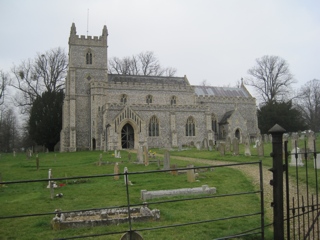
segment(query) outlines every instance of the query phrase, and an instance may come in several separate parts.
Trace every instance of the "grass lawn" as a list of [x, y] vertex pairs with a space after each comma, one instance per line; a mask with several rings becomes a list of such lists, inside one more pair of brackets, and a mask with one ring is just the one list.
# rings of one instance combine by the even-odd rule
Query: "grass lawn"
[[[75, 177], [79, 180], [63, 180], [57, 181], [58, 185], [65, 184], [65, 186], [55, 189], [55, 193], [63, 193], [63, 197], [51, 199], [47, 181], [15, 184], [8, 184], [0, 188], [0, 216], [12, 216], [39, 213], [52, 213], [56, 209], [67, 211], [98, 208], [106, 208], [114, 206], [123, 206], [127, 205], [126, 191], [123, 176], [118, 180], [114, 180], [112, 176], [90, 178], [80, 181], [79, 176], [87, 176], [113, 174], [115, 162], [119, 162], [120, 172], [123, 172], [124, 167], [128, 167], [129, 172], [139, 172], [128, 176], [133, 185], [129, 186], [130, 204], [141, 204], [140, 193], [141, 189], [156, 190], [199, 187], [205, 185], [217, 188], [216, 198], [207, 198], [187, 201], [167, 202], [159, 202], [165, 200], [181, 199], [185, 197], [173, 197], [148, 201], [151, 209], [160, 209], [161, 217], [159, 221], [154, 221], [132, 224], [132, 229], [150, 228], [201, 221], [214, 220], [218, 221], [199, 224], [140, 232], [144, 239], [212, 239], [242, 232], [260, 226], [260, 215], [255, 215], [243, 218], [236, 218], [223, 221], [219, 219], [235, 216], [260, 212], [260, 206], [259, 193], [225, 197], [225, 194], [244, 192], [251, 192], [255, 190], [251, 183], [239, 170], [223, 167], [217, 167], [212, 171], [199, 172], [198, 182], [188, 183], [186, 174], [173, 175], [165, 172], [138, 174], [143, 171], [151, 171], [160, 169], [156, 163], [151, 163], [147, 166], [134, 164], [136, 157], [133, 153], [130, 162], [126, 151], [121, 151], [121, 159], [115, 159], [112, 152], [103, 153], [96, 151], [94, 152], [59, 153], [39, 153], [40, 166], [37, 171], [35, 155], [29, 161], [24, 154], [19, 154], [15, 157], [10, 154], [2, 154], [0, 161], [0, 171], [3, 182], [21, 180], [48, 179], [48, 169], [52, 169], [53, 178]], [[46, 239], [65, 238], [73, 236], [108, 233], [114, 231], [119, 232], [128, 230], [128, 224], [122, 224], [111, 226], [59, 230], [52, 230], [50, 222], [54, 214], [19, 218], [0, 219], [0, 239]], [[173, 158], [176, 152], [172, 152], [171, 164], [175, 164], [179, 168], [186, 167], [187, 163]], [[205, 158], [210, 153], [206, 151], [199, 151], [192, 149], [188, 154], [194, 154], [201, 158]], [[94, 239], [120, 239], [121, 234], [98, 237]], [[249, 159], [239, 157], [238, 161], [257, 161], [253, 156]], [[100, 153], [105, 164], [101, 166], [97, 165]], [[242, 239], [259, 239], [260, 236], [253, 236]], [[196, 167], [201, 165], [195, 162]], [[185, 154], [186, 150], [179, 153]], [[269, 231], [266, 236], [271, 236]]]

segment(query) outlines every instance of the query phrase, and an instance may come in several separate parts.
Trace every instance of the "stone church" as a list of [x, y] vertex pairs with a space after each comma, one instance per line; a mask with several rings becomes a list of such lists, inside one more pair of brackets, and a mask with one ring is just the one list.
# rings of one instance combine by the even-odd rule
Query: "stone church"
[[256, 100], [250, 94], [243, 84], [238, 88], [228, 87], [194, 86], [190, 84], [186, 76], [182, 77], [142, 76], [108, 74], [108, 35], [107, 26], [103, 27], [102, 36], [79, 36], [76, 32], [76, 27], [74, 22], [71, 27], [69, 42], [69, 66], [65, 86], [65, 96], [63, 106], [63, 120], [60, 138], [60, 151], [95, 150], [136, 149], [140, 146], [144, 145], [150, 148], [168, 148], [203, 143], [212, 144], [219, 140], [232, 139], [236, 137], [241, 141], [243, 137], [254, 137], [259, 133], [256, 111]]

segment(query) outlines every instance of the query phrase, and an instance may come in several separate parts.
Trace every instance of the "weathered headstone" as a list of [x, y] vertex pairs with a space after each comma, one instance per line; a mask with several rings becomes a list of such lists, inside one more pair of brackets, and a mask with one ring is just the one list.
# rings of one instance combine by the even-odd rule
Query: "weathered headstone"
[[225, 152], [230, 152], [231, 150], [231, 141], [230, 137], [227, 137], [225, 144]]
[[234, 138], [232, 141], [233, 149], [233, 155], [237, 155], [235, 156], [239, 155], [239, 142], [238, 138]]
[[208, 149], [208, 140], [206, 138], [203, 140], [203, 144], [202, 144], [204, 149]]
[[220, 142], [219, 147], [219, 151], [221, 156], [224, 156], [225, 154], [225, 143]]
[[300, 152], [300, 150], [297, 146], [297, 148], [292, 149], [291, 154], [291, 160], [290, 165], [293, 166], [304, 166], [304, 164], [303, 164]]
[[194, 167], [193, 165], [189, 165], [186, 167], [191, 168], [187, 170], [187, 178], [188, 182], [195, 182], [195, 175], [193, 167]]
[[139, 164], [143, 164], [144, 163], [143, 158], [143, 147], [141, 144], [138, 148], [138, 152], [137, 156], [138, 160], [137, 158]]
[[251, 152], [250, 147], [249, 139], [246, 139], [244, 143], [245, 151], [245, 156], [251, 156]]
[[201, 150], [201, 146], [200, 142], [197, 142], [196, 145], [197, 150]]
[[169, 170], [170, 168], [170, 154], [168, 150], [165, 150], [164, 157], [164, 168], [162, 169], [166, 170]]
[[182, 144], [180, 142], [179, 145], [178, 151], [182, 151]]
[[16, 153], [17, 152], [13, 151], [13, 157], [16, 157]]
[[119, 180], [119, 175], [116, 174], [119, 174], [119, 166], [117, 161], [114, 166], [114, 171], [115, 177], [114, 175], [114, 180]]

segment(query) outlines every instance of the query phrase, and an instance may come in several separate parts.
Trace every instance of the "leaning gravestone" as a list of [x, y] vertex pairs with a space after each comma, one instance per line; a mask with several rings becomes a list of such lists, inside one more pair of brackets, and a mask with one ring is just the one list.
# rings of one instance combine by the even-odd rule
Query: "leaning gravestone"
[[232, 142], [233, 148], [233, 155], [237, 155], [235, 156], [239, 155], [239, 142], [238, 138], [234, 138]]
[[169, 170], [170, 168], [170, 154], [168, 150], [165, 150], [164, 157], [164, 168], [162, 169], [166, 170]]

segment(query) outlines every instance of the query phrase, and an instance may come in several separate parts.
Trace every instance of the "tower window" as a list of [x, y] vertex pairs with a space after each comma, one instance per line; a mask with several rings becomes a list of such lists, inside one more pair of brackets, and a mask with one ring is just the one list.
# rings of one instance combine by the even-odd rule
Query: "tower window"
[[86, 55], [86, 64], [92, 64], [92, 53], [90, 52], [89, 51]]
[[149, 94], [146, 98], [146, 102], [147, 104], [151, 104], [153, 100], [153, 97], [150, 95]]
[[195, 122], [193, 118], [194, 117], [190, 117], [187, 119], [186, 128], [186, 136], [195, 136]]
[[151, 117], [151, 118], [149, 122], [149, 136], [159, 136], [159, 121], [157, 117], [155, 116]]
[[172, 105], [176, 105], [176, 96], [172, 96], [171, 99], [170, 104]]
[[120, 102], [124, 104], [128, 103], [127, 102], [127, 96], [128, 95], [125, 94], [121, 95], [121, 97]]

